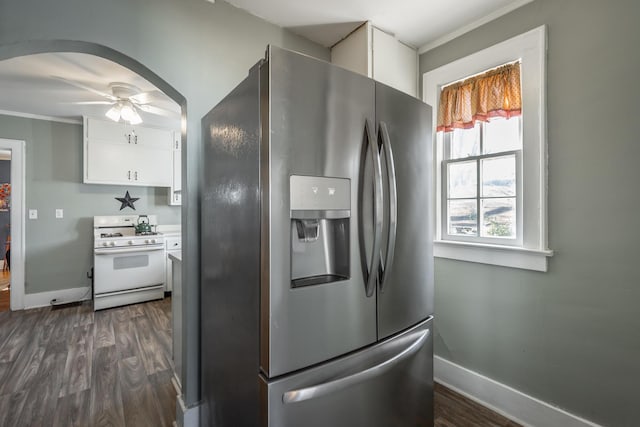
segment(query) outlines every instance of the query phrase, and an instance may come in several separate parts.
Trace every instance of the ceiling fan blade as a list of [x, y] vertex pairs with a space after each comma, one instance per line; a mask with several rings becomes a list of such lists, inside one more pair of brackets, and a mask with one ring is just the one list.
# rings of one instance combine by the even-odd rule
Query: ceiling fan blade
[[144, 104], [142, 105], [136, 105], [136, 107], [145, 112], [158, 115], [175, 118], [178, 114], [178, 113], [165, 109], [162, 108]]
[[162, 92], [158, 90], [151, 90], [153, 91], [142, 92], [132, 96], [128, 99], [137, 104], [142, 105], [148, 104], [155, 101], [167, 101], [168, 97]]
[[112, 101], [116, 101], [119, 99], [113, 95], [86, 85], [82, 83], [76, 81], [70, 80], [57, 76], [50, 76], [53, 78], [61, 81], [76, 87], [86, 90], [103, 97], [108, 99]]
[[67, 104], [82, 105], [112, 105], [116, 103], [113, 101], [81, 101], [79, 102], [70, 102]]

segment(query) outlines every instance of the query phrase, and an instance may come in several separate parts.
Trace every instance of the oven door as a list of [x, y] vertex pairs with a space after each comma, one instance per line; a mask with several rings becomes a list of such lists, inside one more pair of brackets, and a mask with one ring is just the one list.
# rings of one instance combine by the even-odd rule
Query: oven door
[[94, 294], [99, 295], [107, 293], [129, 290], [164, 284], [165, 280], [165, 266], [164, 245], [148, 246], [136, 248], [97, 248], [94, 252]]

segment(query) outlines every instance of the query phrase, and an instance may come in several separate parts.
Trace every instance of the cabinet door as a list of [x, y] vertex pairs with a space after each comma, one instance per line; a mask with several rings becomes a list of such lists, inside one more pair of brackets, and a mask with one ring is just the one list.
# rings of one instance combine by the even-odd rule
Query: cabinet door
[[154, 149], [138, 145], [133, 145], [129, 150], [132, 154], [134, 175], [132, 184], [137, 185], [164, 187], [171, 187], [172, 177], [173, 160], [171, 151], [165, 150]]
[[181, 179], [182, 175], [181, 168], [181, 131], [175, 131], [173, 141], [173, 150], [172, 154], [173, 158], [173, 166], [172, 187], [168, 190], [169, 204], [172, 205], [181, 205]]
[[136, 126], [131, 129], [132, 139], [132, 143], [136, 145], [161, 150], [172, 150], [173, 140], [172, 132], [167, 130]]
[[130, 183], [134, 173], [133, 162], [129, 154], [130, 150], [128, 145], [122, 145], [106, 143], [101, 141], [88, 141], [85, 146], [87, 151], [87, 160], [85, 178], [85, 183], [103, 183], [107, 184]]
[[402, 91], [412, 96], [416, 96], [417, 92], [417, 84], [418, 56], [416, 50], [402, 43], [390, 35], [376, 28], [372, 28], [373, 62], [373, 79]]
[[124, 124], [116, 122], [89, 118], [85, 118], [84, 122], [85, 130], [85, 135], [89, 140], [94, 141], [100, 140], [103, 141], [108, 141], [113, 144], [131, 144], [130, 135], [133, 128]]
[[173, 191], [181, 191], [181, 179], [182, 175], [181, 164], [181, 144], [180, 140], [181, 136], [179, 132], [176, 132], [177, 136], [174, 138], [173, 161]]

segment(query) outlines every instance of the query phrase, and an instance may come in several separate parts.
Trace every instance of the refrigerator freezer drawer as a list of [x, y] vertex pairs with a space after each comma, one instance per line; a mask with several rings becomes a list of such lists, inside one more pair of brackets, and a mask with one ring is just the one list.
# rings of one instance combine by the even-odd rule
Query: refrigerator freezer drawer
[[433, 426], [433, 367], [432, 363], [433, 343], [432, 339], [433, 317], [413, 328], [367, 349], [296, 374], [270, 382], [261, 377], [261, 386], [267, 397], [268, 410], [263, 411], [263, 425], [274, 427], [291, 427], [295, 426], [316, 427], [342, 427], [365, 426], [369, 427], [408, 426]]

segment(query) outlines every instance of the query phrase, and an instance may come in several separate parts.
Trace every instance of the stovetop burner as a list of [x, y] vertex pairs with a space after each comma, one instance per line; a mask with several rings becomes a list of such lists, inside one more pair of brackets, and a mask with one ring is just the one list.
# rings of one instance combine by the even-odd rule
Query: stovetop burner
[[101, 233], [100, 237], [103, 238], [120, 237], [124, 236], [123, 235], [122, 233]]
[[138, 236], [147, 236], [158, 235], [158, 233], [156, 232], [136, 232], [135, 235]]

